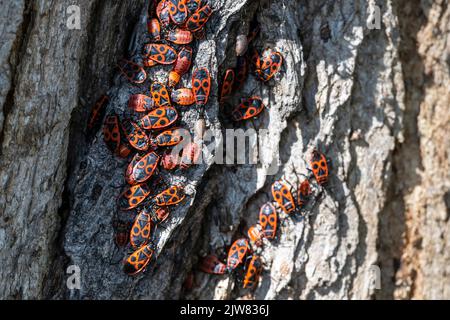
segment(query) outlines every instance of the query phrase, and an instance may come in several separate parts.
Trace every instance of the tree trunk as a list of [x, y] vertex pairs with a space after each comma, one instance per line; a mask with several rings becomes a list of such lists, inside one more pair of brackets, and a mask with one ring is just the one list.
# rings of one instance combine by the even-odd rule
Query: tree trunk
[[[221, 165], [208, 158], [205, 163], [171, 175], [170, 179], [185, 179], [189, 200], [172, 210], [168, 222], [156, 231], [157, 257], [143, 274], [133, 278], [123, 274], [121, 261], [128, 251], [116, 247], [113, 238], [113, 218], [118, 214], [115, 199], [125, 185], [123, 174], [128, 162], [113, 156], [104, 144], [101, 130], [90, 136], [85, 128], [91, 106], [104, 91], [111, 97], [107, 112], [124, 112], [130, 93], [148, 93], [148, 86], [133, 86], [118, 75], [115, 63], [128, 52], [135, 31], [139, 47], [144, 43], [146, 1], [54, 0], [13, 1], [1, 2], [0, 21], [2, 36], [0, 59], [2, 68], [0, 95], [0, 261], [0, 297], [18, 299], [44, 298], [99, 299], [210, 299], [369, 299], [450, 298], [449, 208], [450, 204], [449, 156], [450, 142], [445, 132], [450, 129], [449, 31], [450, 11], [446, 1], [366, 1], [224, 0], [210, 1], [214, 13], [206, 28], [206, 39], [196, 42], [194, 67], [208, 67], [213, 78], [212, 93], [206, 109], [206, 124], [220, 143], [227, 129], [267, 129], [269, 135], [259, 136], [261, 165]], [[214, 276], [199, 272], [196, 266], [201, 256], [212, 251], [221, 256], [227, 246], [249, 226], [257, 222], [260, 206], [270, 198], [270, 185], [280, 177], [296, 185], [297, 173], [308, 174], [308, 158], [315, 147], [331, 158], [330, 184], [312, 204], [305, 219], [284, 219], [277, 240], [265, 242], [263, 254], [264, 269], [257, 288], [244, 291], [234, 275]], [[268, 107], [257, 120], [237, 126], [227, 119], [218, 102], [218, 82], [226, 68], [236, 66], [235, 43], [237, 34], [246, 34], [255, 15], [262, 28], [254, 46], [275, 48], [284, 56], [283, 70], [266, 86], [251, 76], [235, 98], [259, 94]], [[68, 290], [66, 268], [74, 264], [81, 269], [81, 289]], [[66, 25], [71, 13], [66, 10], [75, 3], [81, 10], [81, 30], [72, 30]], [[182, 124], [193, 131], [198, 115], [197, 108], [185, 108]], [[151, 79], [164, 81], [165, 74], [157, 68]], [[192, 274], [195, 283], [187, 290], [182, 283]], [[278, 173], [272, 174], [272, 163], [279, 163]], [[189, 86], [190, 74], [182, 82]], [[376, 24], [379, 12], [380, 28]]]

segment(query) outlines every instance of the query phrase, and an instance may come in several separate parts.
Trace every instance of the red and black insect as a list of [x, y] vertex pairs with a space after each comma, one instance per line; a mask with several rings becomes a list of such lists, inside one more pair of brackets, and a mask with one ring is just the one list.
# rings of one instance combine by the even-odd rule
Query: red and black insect
[[129, 100], [128, 107], [133, 110], [137, 112], [146, 112], [150, 111], [154, 109], [154, 103], [152, 98], [148, 96], [141, 94], [133, 94], [135, 95], [131, 95]]
[[178, 154], [174, 154], [172, 153], [174, 152], [170, 151], [166, 153], [162, 156], [161, 164], [165, 170], [172, 170], [176, 168], [180, 164], [181, 160], [181, 158]]
[[147, 244], [131, 254], [124, 262], [124, 266], [123, 269], [126, 274], [131, 275], [135, 275], [143, 271], [147, 266], [151, 260], [154, 253], [154, 249], [152, 244]]
[[122, 140], [120, 146], [119, 145], [119, 150], [117, 154], [119, 157], [123, 158], [127, 158], [130, 154], [132, 151], [131, 149], [125, 141], [124, 140], [126, 139], [120, 139]]
[[175, 154], [172, 150], [163, 155], [161, 162], [162, 166], [167, 170], [173, 170], [178, 166], [182, 169], [186, 169], [193, 165], [197, 163], [201, 153], [199, 146], [194, 142], [192, 142], [185, 146], [181, 152], [181, 157], [180, 154]]
[[203, 0], [186, 0], [186, 7], [187, 5], [189, 15], [191, 15], [201, 8], [202, 4], [203, 4]]
[[225, 103], [230, 97], [234, 85], [235, 77], [235, 73], [233, 69], [227, 69], [225, 73], [224, 78], [221, 85], [220, 98], [220, 103]]
[[328, 182], [329, 174], [329, 169], [328, 162], [329, 162], [325, 156], [325, 155], [314, 149], [310, 160], [310, 165], [315, 178], [319, 185], [324, 186], [326, 186]]
[[120, 129], [120, 125], [118, 116], [116, 115], [111, 115], [107, 117], [106, 118], [104, 124], [103, 130], [103, 134], [104, 140], [109, 149], [114, 153], [118, 153], [121, 141]]
[[145, 151], [149, 148], [150, 140], [146, 134], [137, 124], [133, 122], [128, 119], [121, 121], [123, 131], [129, 142], [132, 147], [140, 151]]
[[168, 217], [170, 213], [170, 212], [167, 207], [156, 207], [158, 208], [153, 208], [152, 212], [151, 210], [152, 220], [155, 225], [158, 225], [164, 222]]
[[156, 9], [156, 12], [160, 22], [164, 27], [168, 27], [170, 23], [170, 19], [169, 6], [168, 0], [163, 0], [161, 1], [160, 1]]
[[124, 76], [131, 82], [136, 84], [140, 84], [144, 82], [147, 78], [147, 74], [143, 67], [136, 63], [128, 60], [123, 59], [119, 61], [118, 65], [119, 69]]
[[150, 59], [160, 64], [167, 65], [172, 64], [176, 61], [177, 57], [177, 53], [175, 49], [174, 49], [168, 45], [162, 44], [156, 44], [146, 44], [144, 47], [143, 54]]
[[119, 209], [125, 211], [133, 209], [143, 203], [146, 198], [150, 195], [151, 191], [149, 186], [145, 183], [141, 183], [133, 186], [128, 186], [124, 192], [119, 196], [118, 203]]
[[195, 98], [192, 89], [188, 88], [179, 88], [181, 89], [174, 90], [172, 91], [171, 96], [172, 101], [177, 104], [183, 106], [187, 106], [191, 105], [195, 103]]
[[191, 43], [193, 40], [193, 35], [190, 31], [181, 29], [179, 28], [175, 28], [177, 29], [171, 30], [167, 33], [166, 40], [176, 44], [183, 45]]
[[184, 191], [184, 188], [178, 185], [173, 185], [158, 194], [152, 199], [152, 203], [160, 207], [164, 207], [176, 205], [183, 201], [185, 199], [186, 195]]
[[172, 128], [167, 130], [166, 130], [161, 133], [155, 137], [152, 141], [152, 145], [159, 147], [169, 147], [174, 146], [178, 144], [182, 141], [187, 130], [180, 128]]
[[236, 91], [241, 88], [244, 84], [248, 77], [249, 66], [248, 65], [248, 60], [245, 56], [243, 57], [238, 57], [237, 59], [235, 75], [234, 88], [232, 88]]
[[106, 95], [102, 95], [96, 102], [93, 107], [90, 115], [88, 125], [88, 129], [93, 129], [103, 116], [104, 113], [106, 109], [106, 107], [109, 101], [109, 97]]
[[237, 106], [232, 113], [232, 117], [234, 121], [248, 120], [257, 116], [263, 111], [265, 107], [263, 103], [261, 98], [256, 96], [254, 96], [246, 100], [243, 100], [240, 105]]
[[274, 239], [276, 235], [278, 219], [276, 210], [272, 203], [271, 202], [267, 202], [260, 208], [259, 217], [259, 224], [260, 224], [262, 228], [262, 232], [264, 233], [264, 237], [268, 239]]
[[200, 158], [202, 150], [200, 148], [198, 144], [194, 142], [191, 142], [183, 148], [182, 156], [181, 159], [180, 168], [185, 169], [186, 169], [194, 164], [197, 164]]
[[202, 259], [199, 265], [199, 269], [203, 272], [210, 274], [218, 275], [222, 275], [225, 274], [226, 270], [226, 265], [218, 259], [216, 255], [210, 254]]
[[151, 178], [155, 171], [158, 165], [160, 158], [160, 156], [154, 152], [151, 152], [143, 156], [136, 154], [129, 165], [126, 172], [125, 178], [128, 183], [132, 185], [144, 182]]
[[104, 141], [108, 147], [113, 153], [125, 158], [129, 155], [131, 151], [126, 142], [122, 134], [121, 129], [120, 121], [118, 116], [114, 114], [107, 116], [104, 123], [103, 132]]
[[158, 130], [166, 128], [170, 126], [175, 123], [178, 118], [178, 113], [175, 108], [171, 107], [160, 107], [155, 109], [145, 116], [136, 123], [142, 128], [148, 130]]
[[274, 199], [281, 209], [287, 214], [293, 214], [296, 210], [296, 204], [293, 196], [289, 188], [283, 183], [279, 180], [276, 180], [272, 185], [272, 195]]
[[159, 107], [170, 106], [171, 106], [170, 95], [169, 97], [169, 92], [166, 87], [162, 84], [158, 82], [154, 82], [151, 86], [151, 92], [155, 106]]
[[158, 19], [154, 18], [153, 18], [148, 21], [148, 31], [154, 41], [160, 41], [161, 39], [161, 27], [159, 22]]
[[273, 78], [275, 74], [279, 71], [283, 62], [283, 56], [278, 52], [267, 49], [260, 58], [256, 65], [256, 74], [258, 79], [264, 82], [266, 82]]
[[188, 72], [189, 68], [190, 68], [193, 54], [192, 48], [188, 47], [183, 47], [178, 54], [178, 57], [174, 66], [173, 70], [169, 73], [168, 86], [172, 88], [176, 86], [179, 83], [181, 76]]
[[135, 249], [142, 247], [148, 243], [150, 239], [152, 226], [152, 222], [151, 215], [147, 213], [146, 209], [142, 209], [136, 218], [130, 232], [130, 242], [131, 246]]
[[187, 30], [194, 32], [198, 31], [203, 28], [211, 16], [213, 12], [210, 6], [207, 4], [200, 9], [198, 10], [187, 20], [186, 25]]
[[248, 240], [244, 238], [240, 238], [235, 241], [230, 248], [228, 253], [227, 266], [227, 270], [230, 272], [238, 267], [244, 260], [249, 250], [249, 244]]
[[264, 233], [262, 228], [259, 224], [255, 224], [249, 228], [247, 234], [251, 244], [257, 247], [259, 247], [263, 244], [262, 243], [264, 237]]
[[300, 183], [300, 184], [297, 191], [297, 200], [298, 206], [299, 208], [303, 208], [305, 206], [309, 199], [311, 194], [312, 194], [311, 186], [308, 180], [307, 179]]
[[148, 57], [147, 56], [143, 56], [142, 59], [143, 59], [143, 63], [144, 67], [148, 67], [149, 68], [157, 65], [159, 64]]
[[208, 69], [204, 68], [201, 68], [194, 71], [192, 78], [192, 88], [196, 102], [196, 104], [201, 106], [206, 105], [208, 101], [211, 88], [211, 78]]
[[125, 247], [128, 243], [129, 239], [130, 227], [130, 223], [116, 219], [113, 223], [114, 233], [114, 240], [117, 246], [120, 247]]
[[262, 269], [262, 263], [260, 257], [256, 255], [253, 255], [248, 264], [246, 270], [246, 272], [243, 283], [243, 288], [250, 288], [254, 287], [257, 283], [259, 279]]
[[186, 4], [186, 0], [168, 0], [170, 17], [171, 17], [174, 23], [179, 25], [183, 24], [186, 20], [188, 16], [188, 12]]

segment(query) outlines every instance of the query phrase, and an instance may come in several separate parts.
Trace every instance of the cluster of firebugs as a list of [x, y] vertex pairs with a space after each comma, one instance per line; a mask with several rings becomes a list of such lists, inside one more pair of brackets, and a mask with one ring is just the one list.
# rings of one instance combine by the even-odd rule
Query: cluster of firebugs
[[[220, 275], [243, 269], [243, 277], [242, 282], [244, 288], [253, 288], [257, 283], [263, 267], [261, 256], [264, 243], [263, 239], [275, 240], [280, 216], [277, 212], [281, 211], [285, 217], [292, 217], [298, 214], [302, 216], [313, 193], [310, 181], [313, 176], [320, 188], [325, 187], [328, 181], [329, 166], [325, 155], [314, 149], [310, 161], [312, 175], [300, 182], [296, 192], [286, 183], [282, 179], [274, 182], [271, 187], [273, 201], [265, 203], [260, 209], [259, 216], [259, 222], [247, 229], [247, 236], [236, 239], [228, 249], [226, 262], [222, 262], [216, 254], [210, 254], [200, 260], [199, 267], [201, 271], [209, 274]], [[272, 79], [279, 72], [283, 62], [282, 54], [267, 48], [261, 53], [253, 47], [252, 43], [258, 34], [259, 28], [256, 21], [253, 21], [250, 27], [250, 32], [247, 36], [239, 35], [236, 40], [236, 53], [237, 57], [236, 68], [226, 69], [221, 83], [219, 101], [222, 106], [226, 105], [231, 96], [242, 86], [247, 78], [249, 68], [252, 68], [253, 72], [257, 79], [265, 83]], [[261, 97], [253, 96], [249, 98], [241, 99], [242, 103], [231, 111], [231, 118], [235, 121], [247, 120], [256, 117], [265, 109]]]
[[[168, 208], [182, 202], [186, 197], [183, 186], [175, 183], [152, 195], [152, 191], [160, 180], [149, 182], [158, 170], [158, 164], [166, 170], [186, 169], [196, 162], [201, 150], [194, 141], [184, 147], [181, 155], [174, 156], [168, 149], [180, 143], [182, 139], [179, 128], [175, 126], [179, 116], [176, 106], [196, 105], [201, 109], [208, 103], [211, 87], [210, 71], [206, 68], [198, 68], [192, 73], [191, 88], [176, 88], [182, 76], [189, 72], [193, 57], [191, 45], [195, 39], [204, 39], [204, 27], [214, 11], [204, 0], [161, 0], [151, 4], [148, 21], [148, 32], [151, 42], [144, 45], [140, 56], [121, 60], [118, 65], [120, 72], [133, 84], [142, 84], [149, 78], [146, 69], [158, 65], [173, 65], [169, 73], [167, 83], [153, 82], [150, 87], [150, 95], [136, 94], [130, 96], [128, 108], [141, 116], [137, 121], [112, 113], [105, 118], [103, 129], [104, 141], [110, 150], [118, 156], [131, 159], [124, 176], [128, 185], [118, 199], [118, 206], [121, 211], [138, 211], [132, 226], [119, 220], [114, 223], [116, 244], [123, 247], [129, 243], [134, 252], [124, 259], [124, 273], [135, 275], [145, 270], [155, 251], [151, 238], [152, 230], [166, 220], [170, 213]], [[200, 265], [200, 270], [212, 274], [222, 274], [233, 271], [247, 260], [244, 284], [246, 288], [255, 284], [259, 276], [262, 265], [259, 255], [250, 253], [261, 247], [263, 238], [274, 239], [277, 228], [277, 210], [271, 202], [261, 208], [259, 223], [248, 230], [248, 239], [242, 238], [235, 241], [229, 250], [227, 264], [222, 263], [215, 255], [205, 256]], [[224, 104], [236, 90], [243, 85], [251, 68], [256, 78], [264, 83], [272, 79], [281, 67], [283, 59], [279, 52], [267, 49], [261, 54], [255, 49], [249, 50], [260, 29], [254, 23], [248, 36], [238, 36], [236, 46], [237, 63], [235, 69], [226, 69], [220, 87], [220, 103]], [[280, 181], [273, 183], [272, 192], [276, 205], [287, 214], [294, 214], [305, 204], [311, 192], [310, 183], [306, 179], [300, 186], [295, 198], [288, 187]], [[247, 120], [258, 116], [265, 108], [260, 97], [254, 96], [243, 100], [231, 113], [233, 120], [238, 121]], [[325, 185], [328, 175], [328, 166], [324, 156], [315, 150], [311, 162], [312, 170], [319, 184]], [[109, 99], [106, 95], [98, 100], [91, 113], [88, 128], [92, 128], [99, 119]]]
[[304, 216], [307, 203], [311, 200], [313, 192], [310, 180], [314, 177], [319, 188], [323, 188], [328, 184], [329, 168], [329, 162], [325, 155], [317, 150], [313, 150], [310, 161], [312, 176], [305, 176], [304, 180], [300, 182], [296, 191], [286, 182], [281, 179], [274, 182], [271, 186], [272, 201], [267, 202], [261, 206], [259, 213], [259, 222], [248, 228], [246, 237], [241, 237], [234, 241], [228, 251], [226, 262], [222, 262], [215, 254], [209, 254], [200, 261], [199, 268], [202, 271], [211, 274], [220, 275], [238, 270], [240, 266], [244, 266], [243, 283], [243, 288], [253, 288], [257, 283], [263, 267], [261, 256], [264, 242], [263, 239], [274, 240], [277, 236], [277, 231], [279, 223], [279, 212], [281, 211], [285, 217]]
[[[192, 65], [194, 40], [204, 38], [204, 28], [213, 12], [209, 4], [202, 0], [166, 0], [160, 1], [150, 0], [147, 25], [148, 41], [136, 56], [118, 62], [118, 68], [123, 77], [133, 84], [138, 85], [144, 84], [149, 78], [147, 70], [155, 66], [172, 66], [166, 84], [153, 80], [148, 94], [134, 94], [129, 97], [128, 108], [132, 115], [120, 115], [113, 113], [106, 116], [103, 127], [103, 135], [105, 143], [112, 152], [120, 157], [131, 159], [125, 173], [126, 187], [117, 200], [119, 211], [137, 212], [133, 224], [118, 219], [114, 221], [115, 243], [122, 248], [129, 244], [133, 252], [123, 260], [123, 269], [126, 274], [135, 275], [145, 270], [154, 255], [155, 247], [151, 240], [154, 229], [168, 219], [170, 213], [169, 208], [180, 204], [186, 197], [184, 186], [179, 183], [170, 183], [161, 188], [162, 177], [155, 178], [159, 166], [166, 170], [186, 169], [196, 162], [201, 150], [195, 142], [189, 142], [180, 154], [172, 154], [170, 148], [182, 143], [184, 130], [176, 125], [179, 118], [179, 107], [195, 105], [201, 110], [208, 103], [211, 87], [211, 77], [208, 68], [197, 68], [192, 72], [191, 88], [177, 88], [183, 75], [188, 73]], [[92, 111], [88, 127], [93, 128], [109, 100], [108, 96], [103, 96], [97, 102]]]

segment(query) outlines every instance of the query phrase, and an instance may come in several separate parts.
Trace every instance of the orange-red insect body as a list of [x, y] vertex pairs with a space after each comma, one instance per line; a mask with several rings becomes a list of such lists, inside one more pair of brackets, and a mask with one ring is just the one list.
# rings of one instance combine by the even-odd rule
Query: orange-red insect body
[[170, 20], [169, 5], [168, 0], [164, 0], [160, 1], [157, 7], [156, 12], [157, 15], [161, 24], [165, 27], [169, 26], [170, 22]]
[[180, 25], [184, 23], [186, 21], [188, 14], [186, 3], [186, 0], [168, 0], [169, 8], [169, 13], [171, 18], [174, 23]]
[[178, 28], [168, 32], [166, 39], [171, 42], [172, 42], [176, 44], [183, 45], [191, 43], [193, 40], [193, 34], [189, 31]]
[[161, 28], [158, 19], [154, 18], [153, 18], [148, 21], [148, 31], [149, 33], [155, 41], [160, 41], [161, 39]]
[[129, 120], [125, 120], [121, 122], [122, 126], [122, 129], [126, 136], [128, 140], [128, 141], [132, 147], [140, 151], [145, 151], [149, 148], [150, 142], [150, 141], [148, 137], [144, 131], [135, 123]]
[[220, 97], [220, 103], [224, 103], [229, 99], [232, 92], [233, 87], [235, 79], [235, 73], [233, 69], [227, 69], [224, 78], [222, 82]]
[[102, 95], [96, 102], [91, 111], [88, 124], [88, 129], [93, 129], [95, 125], [99, 122], [100, 118], [102, 118], [102, 114], [104, 114], [104, 112], [109, 101], [109, 97], [106, 95]]
[[137, 123], [141, 128], [148, 130], [158, 130], [166, 128], [170, 126], [175, 123], [178, 118], [178, 113], [175, 108], [171, 107], [160, 107], [153, 110], [148, 114], [139, 120]]
[[297, 192], [297, 199], [298, 207], [300, 208], [304, 207], [306, 203], [307, 203], [312, 192], [310, 184], [308, 180], [304, 180], [299, 186]]
[[248, 240], [244, 238], [240, 238], [235, 241], [230, 248], [230, 249], [228, 253], [227, 266], [227, 271], [231, 271], [237, 268], [243, 261], [249, 249], [249, 245]]
[[146, 44], [144, 47], [143, 54], [150, 59], [156, 62], [157, 63], [166, 65], [171, 64], [175, 62], [177, 58], [177, 52], [171, 47], [167, 45], [163, 44], [156, 44], [152, 43], [154, 44]]
[[211, 16], [213, 11], [209, 5], [206, 5], [200, 9], [193, 14], [188, 20], [186, 23], [186, 26], [187, 30], [194, 32], [198, 31], [203, 28], [203, 27], [207, 22]]
[[195, 14], [194, 13], [198, 10], [199, 10], [202, 4], [203, 0], [186, 0], [186, 7], [187, 5], [189, 15]]
[[226, 271], [226, 265], [219, 260], [216, 255], [211, 254], [203, 258], [199, 266], [199, 267], [201, 271], [209, 274], [220, 275], [224, 274]]
[[278, 219], [276, 210], [272, 203], [270, 202], [265, 203], [260, 209], [259, 218], [259, 224], [261, 225], [263, 234], [265, 238], [270, 239], [274, 239], [276, 235]]
[[171, 95], [172, 101], [179, 105], [186, 106], [187, 106], [191, 105], [195, 103], [195, 98], [192, 89], [188, 88], [183, 88], [175, 90], [173, 90]]
[[144, 182], [151, 178], [155, 171], [157, 167], [159, 162], [160, 156], [154, 152], [150, 152], [144, 156], [140, 156], [139, 154], [136, 154], [131, 162], [128, 167], [125, 177], [126, 181], [130, 184], [136, 184]]
[[174, 184], [154, 197], [154, 199], [152, 200], [154, 204], [160, 207], [172, 206], [178, 204], [182, 201], [184, 200], [185, 196], [186, 196], [183, 188]]
[[143, 209], [137, 216], [131, 229], [130, 234], [130, 242], [131, 246], [135, 249], [139, 248], [147, 244], [150, 241], [152, 222], [151, 217], [149, 213], [144, 209]]
[[185, 47], [178, 52], [178, 57], [175, 64], [173, 69], [169, 74], [169, 78], [168, 83], [169, 87], [173, 88], [174, 87], [179, 83], [181, 76], [188, 72], [191, 65], [192, 57], [193, 53], [191, 48], [189, 47]]
[[185, 129], [179, 128], [172, 128], [162, 132], [153, 139], [152, 144], [156, 147], [171, 147], [181, 143], [184, 137]]
[[130, 210], [135, 208], [144, 202], [145, 199], [149, 196], [151, 192], [150, 188], [147, 184], [143, 183], [132, 186], [127, 187], [125, 191], [121, 194], [118, 200], [118, 205], [120, 210]]
[[131, 275], [135, 275], [143, 271], [149, 263], [154, 253], [154, 250], [152, 245], [149, 244], [142, 247], [130, 255], [124, 262], [124, 267], [123, 269], [126, 274]]
[[285, 184], [280, 181], [275, 181], [272, 186], [272, 195], [274, 199], [280, 207], [286, 214], [290, 214], [294, 213], [296, 209], [296, 205], [294, 199], [294, 198], [290, 190]]
[[131, 96], [130, 97], [128, 106], [131, 109], [137, 112], [147, 112], [153, 109], [154, 107], [154, 103], [152, 98], [142, 94], [135, 94]]
[[275, 74], [279, 71], [283, 62], [282, 55], [278, 52], [273, 51], [269, 49], [265, 51], [256, 64], [256, 74], [258, 79], [264, 82], [266, 82], [273, 78]]
[[314, 150], [311, 157], [310, 164], [311, 167], [315, 178], [319, 185], [324, 186], [326, 185], [328, 181], [329, 173], [328, 161], [325, 156], [325, 155], [316, 150]]
[[262, 228], [259, 224], [255, 224], [248, 229], [248, 238], [249, 238], [251, 243], [257, 247], [260, 247], [262, 244], [262, 239], [264, 238], [264, 234]]
[[259, 279], [262, 269], [262, 263], [260, 257], [256, 255], [253, 255], [247, 267], [246, 272], [243, 283], [243, 288], [249, 288], [254, 287], [257, 283]]
[[257, 116], [263, 111], [265, 106], [264, 105], [261, 98], [256, 96], [255, 96], [243, 101], [242, 102], [242, 103], [235, 108], [232, 114], [232, 117], [234, 121], [238, 121], [247, 120], [253, 118]]
[[181, 152], [182, 153], [181, 157], [179, 154], [174, 154], [173, 151], [166, 153], [162, 158], [161, 163], [163, 167], [167, 170], [173, 170], [178, 166], [183, 169], [186, 169], [192, 165], [197, 163], [201, 153], [199, 146], [194, 142], [192, 142], [185, 146]]
[[103, 134], [104, 140], [109, 149], [114, 153], [124, 158], [130, 154], [131, 150], [128, 146], [128, 143], [122, 131], [120, 121], [118, 116], [114, 114], [106, 117], [104, 124], [103, 130]]
[[140, 84], [144, 82], [147, 78], [147, 74], [145, 70], [141, 66], [134, 62], [123, 59], [123, 60], [120, 61], [118, 65], [119, 69], [124, 76], [131, 82], [136, 84]]
[[201, 106], [206, 105], [208, 101], [211, 88], [211, 78], [208, 69], [204, 68], [201, 68], [194, 71], [192, 78], [192, 88], [197, 105]]

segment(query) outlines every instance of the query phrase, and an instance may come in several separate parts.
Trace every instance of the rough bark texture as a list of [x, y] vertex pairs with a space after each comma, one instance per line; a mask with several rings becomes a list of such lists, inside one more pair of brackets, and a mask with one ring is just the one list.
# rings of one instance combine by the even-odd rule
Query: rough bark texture
[[[207, 299], [257, 298], [262, 299], [293, 299], [450, 298], [449, 214], [450, 200], [449, 158], [450, 142], [446, 135], [450, 122], [449, 36], [450, 12], [447, 1], [360, 1], [228, 0], [210, 1], [216, 12], [207, 27], [206, 39], [199, 42], [194, 66], [208, 66], [213, 76], [213, 91], [206, 115], [207, 127], [213, 130], [218, 142], [226, 128], [237, 128], [224, 118], [217, 102], [217, 80], [223, 68], [235, 65], [234, 46], [236, 35], [248, 32], [248, 24], [256, 14], [262, 28], [256, 46], [277, 48], [286, 59], [281, 73], [266, 87], [251, 77], [234, 99], [257, 92], [269, 107], [259, 119], [240, 128], [265, 128], [270, 134], [261, 138], [260, 157], [264, 159], [263, 165], [216, 165], [211, 160], [190, 170], [183, 178], [189, 185], [189, 200], [174, 210], [165, 229], [158, 229], [158, 258], [144, 274], [132, 278], [122, 274], [120, 261], [126, 253], [113, 245], [112, 219], [117, 210], [115, 199], [124, 185], [123, 172], [127, 163], [110, 155], [99, 132], [92, 138], [86, 134], [85, 125], [91, 105], [106, 89], [112, 100], [108, 110], [124, 110], [130, 92], [144, 92], [149, 86], [133, 87], [117, 76], [113, 65], [126, 51], [133, 30], [145, 8], [145, 1], [67, 1], [37, 0], [33, 1], [2, 1], [0, 13], [1, 46], [0, 107], [0, 261], [0, 298], [44, 298]], [[241, 290], [233, 276], [209, 276], [194, 269], [199, 257], [206, 252], [221, 253], [244, 228], [256, 222], [259, 208], [269, 195], [270, 184], [281, 176], [295, 185], [297, 172], [306, 173], [308, 155], [317, 146], [333, 161], [330, 187], [313, 206], [306, 220], [285, 220], [278, 240], [265, 244], [263, 277], [255, 291]], [[81, 268], [81, 290], [67, 290], [65, 268], [74, 264]], [[66, 8], [73, 3], [81, 7], [82, 30], [68, 30]], [[192, 130], [197, 117], [196, 109], [183, 112], [183, 124]], [[380, 8], [381, 29], [369, 29], [375, 7]], [[381, 290], [372, 287], [374, 265], [381, 269]], [[187, 292], [181, 285], [193, 269], [195, 287]], [[279, 172], [268, 176], [268, 163], [279, 162]], [[157, 69], [150, 77], [162, 80], [165, 75]]]

